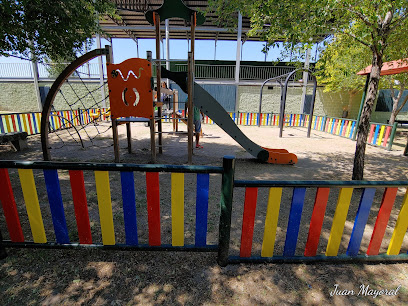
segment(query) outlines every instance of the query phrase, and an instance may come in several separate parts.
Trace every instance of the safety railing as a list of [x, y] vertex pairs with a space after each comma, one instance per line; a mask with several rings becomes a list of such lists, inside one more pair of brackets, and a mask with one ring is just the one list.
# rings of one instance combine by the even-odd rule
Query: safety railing
[[[23, 78], [28, 78], [32, 79], [34, 76], [31, 62], [25, 63], [0, 63], [0, 78], [15, 79]], [[88, 63], [76, 69], [76, 72], [69, 78], [79, 78], [79, 77], [84, 79], [89, 78], [99, 78], [99, 65], [96, 63]], [[52, 76], [50, 72], [51, 70], [52, 64], [37, 63], [39, 78], [47, 79], [48, 78], [56, 78], [56, 76]], [[106, 72], [104, 66], [104, 75], [106, 78]]]
[[[110, 164], [86, 163], [38, 162], [18, 161], [0, 161], [0, 199], [8, 232], [6, 236], [0, 234], [0, 254], [8, 247], [29, 248], [87, 248], [92, 247], [110, 249], [194, 251], [218, 251], [217, 245], [207, 243], [208, 216], [210, 193], [210, 175], [224, 174], [224, 167], [161, 165]], [[171, 206], [170, 217], [163, 218], [162, 196], [161, 189], [170, 194], [166, 199], [166, 211]], [[194, 228], [194, 244], [185, 244], [185, 237], [192, 234], [186, 231], [187, 223]], [[195, 210], [195, 218], [185, 217], [185, 210], [189, 213]], [[12, 192], [21, 186], [23, 197]], [[192, 191], [195, 191], [195, 201], [188, 200]], [[48, 198], [48, 210], [44, 206], [44, 198]], [[195, 185], [194, 190], [185, 190], [186, 186], [191, 186]], [[162, 235], [172, 232], [170, 237]], [[121, 201], [121, 206], [117, 205], [116, 201]], [[189, 196], [185, 199], [185, 191]], [[21, 209], [25, 205], [25, 211]]]
[[[312, 123], [312, 129], [351, 139], [352, 139], [356, 128], [356, 120], [352, 119], [323, 116], [313, 116]], [[397, 123], [392, 125], [381, 123], [370, 123], [370, 132], [367, 140], [367, 144], [391, 150], [395, 136], [397, 127]], [[254, 126], [258, 124], [259, 119], [262, 126], [278, 126], [280, 114], [268, 113], [240, 112], [230, 112], [229, 114], [233, 121], [238, 125]], [[284, 126], [289, 127], [307, 127], [309, 122], [310, 115], [304, 114], [285, 114], [284, 122]], [[209, 124], [215, 124], [209, 117], [205, 116], [204, 123]]]
[[[287, 66], [259, 66], [241, 65], [240, 68], [240, 76], [239, 76], [241, 80], [262, 80], [270, 78], [276, 76], [284, 75], [289, 73], [296, 69], [295, 67]], [[195, 64], [195, 79], [228, 79], [232, 80], [235, 79], [235, 65], [211, 65]], [[176, 71], [182, 71], [187, 72], [187, 64], [176, 64]], [[292, 82], [296, 77], [301, 78], [301, 75], [299, 76], [294, 76]]]
[[[408, 260], [408, 255], [404, 253], [400, 254], [404, 238], [408, 225], [408, 194], [406, 190], [401, 204], [401, 199], [396, 200], [398, 191], [404, 191], [408, 185], [408, 181], [381, 182], [353, 181], [243, 181], [237, 180], [233, 182], [235, 188], [245, 188], [244, 210], [241, 216], [242, 220], [241, 237], [239, 245], [239, 255], [229, 256], [226, 263], [255, 262], [288, 262], [337, 261], [346, 262], [395, 260], [399, 259]], [[393, 226], [391, 239], [384, 239], [391, 212], [393, 208], [397, 210], [397, 222]], [[253, 252], [254, 226], [258, 227], [257, 234], [263, 227], [263, 233], [260, 250]], [[353, 215], [357, 207], [350, 237], [343, 235], [347, 218], [351, 210]], [[268, 196], [266, 205], [258, 200], [258, 189], [268, 188]], [[322, 237], [322, 227], [324, 222], [328, 217], [331, 222], [329, 233]], [[276, 251], [277, 235], [279, 229], [280, 236], [284, 235], [283, 249]], [[334, 216], [326, 214], [326, 206], [336, 200]], [[304, 210], [305, 200], [309, 200], [314, 196], [314, 203], [310, 213], [310, 208]], [[280, 223], [280, 213], [288, 214], [287, 208], [290, 212], [285, 220], [285, 225], [278, 227]], [[347, 247], [344, 254], [339, 254], [342, 241], [347, 241]], [[379, 208], [373, 205], [375, 195], [382, 198]], [[370, 213], [376, 215], [374, 224], [368, 222]], [[364, 239], [366, 227], [374, 228]], [[386, 252], [380, 252], [381, 246], [386, 246]], [[282, 197], [284, 193], [292, 197]], [[257, 217], [258, 213], [263, 215], [263, 218]], [[233, 220], [241, 225], [240, 220]], [[262, 203], [262, 208], [256, 208]], [[319, 246], [322, 251], [318, 254]], [[327, 239], [327, 243], [322, 241]]]
[[[52, 111], [50, 114], [50, 131], [88, 124], [94, 121], [105, 121], [109, 119], [108, 110], [107, 108], [96, 108], [92, 109], [82, 109], [70, 110]], [[29, 135], [40, 134], [41, 114], [40, 112], [28, 112], [26, 113], [12, 113], [0, 114], [0, 133], [25, 132]]]
[[[383, 261], [408, 260], [408, 255], [403, 251], [405, 234], [408, 227], [408, 181], [276, 181], [254, 180], [250, 181], [234, 180], [235, 158], [226, 156], [221, 167], [198, 166], [113, 164], [12, 161], [0, 161], [0, 196], [3, 212], [0, 235], [0, 258], [7, 256], [6, 248], [97, 248], [113, 250], [171, 251], [189, 251], [218, 252], [217, 262], [222, 266], [232, 263], [244, 262]], [[233, 242], [238, 232], [240, 238], [238, 255], [234, 255]], [[262, 237], [259, 249], [254, 248], [253, 242], [256, 238], [254, 233]], [[396, 223], [388, 227], [391, 214], [397, 217]], [[352, 224], [351, 235], [344, 234], [346, 225]], [[211, 225], [217, 222], [218, 215], [218, 238]], [[219, 243], [212, 243], [207, 239], [210, 234]], [[266, 199], [258, 195], [264, 190], [268, 195]], [[245, 191], [244, 196], [237, 196], [243, 187]], [[239, 203], [233, 198], [243, 201], [243, 206]], [[22, 193], [13, 191], [21, 188]]]

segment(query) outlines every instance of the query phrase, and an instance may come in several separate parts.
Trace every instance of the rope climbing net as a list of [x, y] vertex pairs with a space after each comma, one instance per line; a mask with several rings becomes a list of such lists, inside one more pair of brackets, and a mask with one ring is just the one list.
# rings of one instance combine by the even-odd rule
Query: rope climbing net
[[109, 130], [111, 126], [103, 123], [110, 120], [109, 97], [107, 93], [107, 82], [105, 81], [101, 84], [98, 80], [83, 72], [77, 69], [71, 75], [71, 77], [66, 79], [61, 86], [51, 105], [51, 109], [49, 119], [50, 147], [55, 149], [60, 148], [66, 145], [79, 145], [84, 148], [88, 146], [94, 146], [96, 138]]

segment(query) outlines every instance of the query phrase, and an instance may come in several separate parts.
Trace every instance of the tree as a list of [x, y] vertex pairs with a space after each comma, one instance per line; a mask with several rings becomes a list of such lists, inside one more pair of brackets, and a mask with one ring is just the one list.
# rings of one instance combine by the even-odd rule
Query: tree
[[270, 45], [274, 45], [278, 41], [284, 41], [289, 48], [299, 43], [306, 46], [320, 38], [325, 37], [329, 34], [343, 33], [369, 49], [371, 53], [371, 61], [372, 67], [368, 84], [368, 89], [358, 130], [352, 179], [363, 180], [364, 160], [365, 152], [371, 114], [378, 90], [381, 68], [383, 63], [385, 51], [390, 47], [390, 43], [405, 35], [408, 27], [408, 1], [404, 0], [289, 0], [282, 1], [278, 0], [210, 0], [210, 8], [219, 16], [225, 16], [219, 21], [229, 25], [233, 24], [234, 13], [238, 10], [244, 15], [251, 19], [251, 32], [261, 35], [261, 39], [268, 41]]
[[370, 64], [370, 58], [369, 49], [360, 43], [356, 45], [354, 41], [346, 35], [340, 34], [336, 34], [326, 46], [315, 66], [317, 80], [319, 84], [325, 85], [324, 91], [332, 92], [345, 91], [349, 92], [349, 98], [347, 110], [350, 110], [352, 100], [355, 95], [364, 88], [365, 79], [355, 73]]
[[[341, 34], [337, 34], [332, 41], [328, 43], [316, 65], [316, 71], [318, 83], [325, 85], [325, 91], [331, 91], [333, 92], [345, 90], [349, 92], [350, 99], [364, 87], [365, 78], [355, 74], [370, 64], [370, 49], [361, 44], [355, 44], [353, 39], [346, 35]], [[408, 73], [382, 76], [379, 85], [379, 89], [390, 89], [392, 102], [393, 100], [389, 123], [393, 124], [397, 115], [402, 109], [408, 100], [408, 96], [404, 96], [403, 93], [408, 84]], [[392, 44], [392, 49], [387, 49], [393, 52], [386, 52], [383, 58], [392, 59], [398, 59], [408, 55], [408, 40], [403, 37]], [[398, 92], [394, 89], [398, 86]]]
[[[404, 97], [403, 95], [404, 91], [408, 84], [408, 73], [405, 73], [396, 75], [390, 76], [388, 76], [387, 81], [388, 79], [389, 86], [391, 93], [391, 97], [393, 101], [390, 119], [389, 120], [389, 124], [394, 124], [396, 117], [398, 114], [403, 108], [408, 101], [408, 94]], [[397, 94], [394, 88], [395, 85], [399, 85], [399, 89]]]
[[115, 16], [115, 7], [112, 1], [106, 0], [58, 0], [54, 1], [44, 0], [4, 0], [0, 2], [0, 55], [7, 56], [13, 55], [23, 57], [28, 59], [31, 56], [37, 59], [43, 58], [46, 56], [52, 59], [65, 58], [72, 58], [77, 52], [82, 51], [85, 42], [91, 38], [93, 34], [102, 32], [98, 22], [99, 15], [109, 14]]

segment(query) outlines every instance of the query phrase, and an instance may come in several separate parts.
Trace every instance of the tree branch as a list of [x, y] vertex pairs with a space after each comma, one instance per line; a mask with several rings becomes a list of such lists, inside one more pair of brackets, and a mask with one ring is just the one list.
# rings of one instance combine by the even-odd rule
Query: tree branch
[[390, 30], [392, 31], [397, 27], [401, 24], [400, 23], [404, 22], [407, 18], [408, 17], [408, 13], [407, 13], [403, 15], [399, 18], [390, 23]]
[[356, 40], [366, 46], [370, 48], [371, 48], [371, 44], [368, 43], [358, 38], [354, 35], [350, 33], [346, 32], [343, 33], [345, 34]]
[[408, 100], [408, 95], [407, 95], [399, 108], [397, 109], [396, 114], [397, 115], [402, 109], [407, 102]]
[[354, 14], [366, 24], [367, 26], [372, 27], [373, 25], [366, 16], [359, 12], [354, 10], [353, 7], [354, 6], [349, 5], [348, 9], [346, 6], [346, 8], [347, 10], [353, 14]]

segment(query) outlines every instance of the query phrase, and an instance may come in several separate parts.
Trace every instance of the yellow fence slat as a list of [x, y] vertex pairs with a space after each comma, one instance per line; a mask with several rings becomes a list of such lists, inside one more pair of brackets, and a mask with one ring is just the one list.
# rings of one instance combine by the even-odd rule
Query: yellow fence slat
[[184, 173], [171, 173], [171, 201], [172, 223], [172, 246], [184, 246]]
[[326, 251], [326, 256], [337, 256], [346, 220], [353, 191], [353, 188], [341, 188], [338, 199], [336, 209], [330, 234]]
[[44, 228], [43, 221], [40, 209], [38, 197], [35, 184], [34, 177], [32, 169], [18, 169], [19, 176], [22, 189], [27, 212], [32, 233], [34, 242], [37, 243], [46, 243], [47, 241]]
[[110, 187], [109, 178], [109, 171], [94, 171], [98, 202], [99, 213], [100, 217], [100, 221], [102, 236], [102, 240], [104, 245], [115, 245], [115, 238], [113, 220], [112, 208]]
[[407, 233], [408, 223], [408, 189], [405, 194], [401, 208], [393, 234], [387, 251], [387, 255], [398, 255], [400, 251], [403, 241], [406, 231]]
[[265, 221], [265, 226], [261, 254], [262, 257], [271, 257], [273, 256], [275, 240], [279, 214], [280, 205], [281, 201], [282, 193], [282, 188], [270, 188], [269, 191], [267, 210]]

